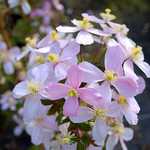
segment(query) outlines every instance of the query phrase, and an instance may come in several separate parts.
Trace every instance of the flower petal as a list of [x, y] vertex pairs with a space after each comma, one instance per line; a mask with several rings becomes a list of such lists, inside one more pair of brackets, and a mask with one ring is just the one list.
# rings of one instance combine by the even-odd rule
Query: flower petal
[[14, 97], [19, 98], [20, 98], [29, 94], [30, 94], [30, 93], [27, 88], [27, 83], [29, 82], [25, 81], [21, 81], [23, 82], [18, 83], [13, 90]]
[[96, 122], [92, 130], [92, 134], [93, 138], [94, 139], [96, 144], [99, 145], [103, 146], [105, 141], [105, 139], [107, 135], [108, 129], [107, 131], [107, 126], [105, 122], [99, 119], [96, 119]]
[[106, 150], [114, 150], [114, 147], [117, 145], [118, 141], [118, 137], [111, 135], [110, 135], [107, 140], [106, 145]]
[[81, 83], [83, 78], [82, 77], [82, 73], [78, 66], [76, 65], [72, 65], [68, 71], [67, 79], [67, 83], [71, 86], [75, 88], [78, 88], [79, 87]]
[[78, 31], [80, 29], [76, 27], [66, 26], [58, 26], [56, 29], [57, 31], [65, 33], [73, 33]]
[[61, 59], [65, 60], [67, 58], [71, 58], [76, 56], [80, 51], [80, 45], [74, 41], [73, 41], [69, 42], [69, 43], [66, 47], [65, 46], [61, 54]]
[[88, 104], [95, 106], [97, 106], [99, 102], [99, 101], [102, 97], [100, 93], [97, 92], [99, 91], [97, 91], [93, 88], [81, 88], [78, 90], [79, 96], [81, 99], [82, 100]]
[[[122, 66], [124, 59], [125, 61], [124, 53], [122, 51], [120, 46], [118, 45], [116, 46], [108, 47], [108, 48], [105, 55], [105, 69], [108, 70], [114, 71], [116, 73], [121, 74], [123, 73], [123, 69]], [[116, 59], [113, 59], [114, 58]]]
[[92, 35], [89, 33], [85, 31], [81, 31], [77, 34], [76, 41], [78, 43], [84, 45], [90, 45], [94, 43], [94, 39]]
[[76, 97], [70, 97], [66, 99], [64, 104], [63, 109], [64, 111], [63, 112], [65, 116], [72, 116], [76, 115], [78, 110], [79, 106], [78, 98]]
[[80, 123], [85, 122], [93, 118], [93, 114], [90, 109], [91, 108], [85, 107], [80, 107], [78, 110], [77, 114], [75, 116], [71, 116], [70, 119], [73, 123]]
[[133, 137], [133, 130], [129, 128], [125, 128], [125, 131], [123, 135], [123, 139], [126, 141], [130, 141]]
[[45, 89], [45, 97], [49, 98], [51, 100], [55, 100], [63, 98], [66, 96], [69, 89], [70, 88], [66, 85], [59, 83], [52, 83], [48, 85]]
[[148, 79], [149, 77], [150, 79], [150, 65], [147, 63], [143, 61], [137, 61], [135, 62], [138, 67], [144, 72]]
[[114, 83], [113, 81], [113, 86], [115, 86], [115, 88], [119, 91], [120, 95], [122, 95], [128, 97], [135, 96], [137, 93], [138, 87], [137, 82], [135, 82], [132, 78], [126, 77], [122, 77], [118, 78]]
[[104, 80], [104, 73], [98, 68], [92, 64], [88, 62], [83, 62], [79, 64], [79, 67], [83, 73], [83, 81], [89, 83], [93, 82], [102, 81]]

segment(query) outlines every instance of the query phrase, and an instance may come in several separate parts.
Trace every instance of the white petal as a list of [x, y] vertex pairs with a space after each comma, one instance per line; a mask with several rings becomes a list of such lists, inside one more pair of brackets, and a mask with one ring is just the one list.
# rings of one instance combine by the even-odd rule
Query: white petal
[[30, 94], [30, 93], [27, 88], [27, 81], [23, 81], [19, 83], [18, 83], [13, 90], [14, 97], [19, 98], [20, 98], [29, 94]]
[[85, 31], [81, 31], [77, 34], [76, 41], [77, 43], [85, 45], [89, 45], [94, 43], [94, 39], [92, 35], [89, 33]]
[[114, 150], [114, 148], [117, 144], [118, 142], [118, 138], [116, 136], [112, 136], [110, 135], [107, 140], [106, 145], [106, 150]]
[[65, 33], [73, 33], [78, 31], [80, 29], [76, 27], [66, 26], [58, 26], [56, 29], [57, 31]]
[[123, 135], [123, 139], [126, 141], [130, 141], [133, 137], [133, 130], [130, 128], [125, 128], [125, 131]]
[[31, 12], [31, 8], [28, 2], [27, 1], [23, 1], [22, 5], [21, 6], [23, 10], [23, 11], [25, 14], [29, 14]]
[[137, 61], [135, 62], [138, 67], [143, 71], [148, 78], [150, 78], [150, 65], [147, 63], [143, 61]]

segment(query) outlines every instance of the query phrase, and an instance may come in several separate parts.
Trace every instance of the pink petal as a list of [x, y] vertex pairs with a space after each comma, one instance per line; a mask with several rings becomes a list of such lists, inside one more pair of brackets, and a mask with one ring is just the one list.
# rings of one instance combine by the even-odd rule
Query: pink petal
[[104, 73], [98, 68], [92, 64], [88, 62], [83, 62], [79, 64], [79, 67], [83, 73], [83, 78], [84, 82], [91, 83], [92, 82], [103, 81], [104, 79]]
[[80, 123], [85, 122], [93, 118], [93, 113], [92, 113], [90, 108], [86, 107], [80, 107], [78, 110], [77, 114], [75, 116], [71, 116], [70, 119], [73, 123]]
[[128, 97], [135, 96], [137, 93], [138, 87], [137, 82], [135, 82], [132, 78], [126, 77], [121, 77], [117, 79], [113, 84], [114, 87], [119, 91], [120, 95], [122, 95]]
[[71, 58], [76, 56], [80, 51], [80, 45], [77, 43], [73, 41], [72, 42], [68, 42], [70, 43], [65, 47], [64, 48], [61, 54], [61, 59], [65, 59], [64, 60], [67, 58]]
[[101, 36], [105, 36], [105, 37], [110, 35], [108, 34], [107, 34], [104, 32], [100, 30], [93, 28], [89, 28], [91, 29], [87, 29], [87, 31], [93, 34]]
[[111, 102], [112, 95], [112, 91], [110, 87], [110, 84], [108, 82], [104, 82], [98, 87], [97, 88], [97, 89], [100, 93], [105, 101], [107, 102]]
[[133, 97], [129, 98], [128, 99], [128, 103], [131, 110], [137, 113], [138, 113], [140, 112], [140, 108], [135, 98]]
[[79, 92], [79, 96], [82, 100], [91, 105], [96, 106], [98, 105], [99, 101], [102, 97], [100, 94], [101, 93], [99, 93], [93, 88], [81, 88], [77, 91]]
[[108, 48], [105, 55], [105, 69], [107, 70], [111, 70], [115, 72], [116, 73], [121, 74], [123, 73], [123, 69], [122, 66], [124, 59], [125, 61], [124, 53], [123, 53], [121, 48], [119, 45], [117, 46], [108, 47]]
[[68, 71], [67, 82], [69, 85], [75, 88], [79, 87], [82, 81], [82, 73], [78, 66], [76, 65], [72, 65]]
[[94, 39], [92, 35], [89, 33], [85, 31], [81, 31], [77, 34], [76, 41], [78, 43], [84, 45], [90, 45], [94, 43]]
[[70, 88], [66, 85], [59, 83], [51, 83], [53, 84], [49, 84], [45, 89], [45, 95], [51, 100], [55, 100], [63, 98], [66, 96], [69, 89]]
[[65, 116], [72, 116], [76, 115], [78, 110], [79, 106], [78, 98], [76, 97], [70, 97], [66, 99], [63, 107], [64, 112], [63, 112]]

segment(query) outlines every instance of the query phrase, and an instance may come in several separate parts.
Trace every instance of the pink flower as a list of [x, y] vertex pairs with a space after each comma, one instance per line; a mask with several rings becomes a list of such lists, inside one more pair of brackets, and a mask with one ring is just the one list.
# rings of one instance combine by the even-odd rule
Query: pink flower
[[52, 45], [48, 47], [47, 52], [45, 49], [43, 52], [43, 48], [41, 49], [36, 50], [36, 52], [41, 53], [39, 54], [45, 55], [45, 60], [48, 64], [48, 66], [50, 65], [54, 68], [54, 72], [57, 79], [60, 80], [64, 79], [65, 78], [67, 74], [67, 70], [69, 69], [71, 65], [76, 64], [77, 64], [77, 55], [80, 51], [80, 45], [74, 41], [71, 40], [67, 42], [65, 46], [60, 45], [58, 42], [53, 43]]
[[45, 90], [46, 95], [45, 96], [49, 98], [51, 100], [57, 100], [63, 98], [65, 98], [65, 102], [63, 108], [65, 117], [66, 116], [71, 116], [76, 114], [79, 107], [79, 99], [80, 99], [91, 105], [95, 105], [97, 104], [97, 100], [102, 97], [96, 92], [96, 90], [95, 89], [86, 87], [80, 87], [83, 79], [82, 74], [80, 70], [77, 65], [73, 65], [68, 71], [67, 78], [67, 80], [65, 84], [60, 83], [50, 84], [48, 86]]
[[129, 76], [125, 76], [123, 70], [122, 66], [125, 59], [124, 53], [122, 51], [121, 47], [117, 44], [118, 45], [109, 46], [108, 44], [108, 48], [105, 55], [105, 70], [103, 73], [100, 69], [93, 65], [87, 62], [83, 62], [79, 64], [79, 67], [82, 71], [84, 75], [84, 81], [89, 83], [102, 81], [106, 85], [107, 85], [108, 90], [106, 91], [110, 91], [110, 86], [112, 86], [121, 94], [127, 96], [135, 96], [137, 93], [138, 87], [138, 83], [133, 78]]

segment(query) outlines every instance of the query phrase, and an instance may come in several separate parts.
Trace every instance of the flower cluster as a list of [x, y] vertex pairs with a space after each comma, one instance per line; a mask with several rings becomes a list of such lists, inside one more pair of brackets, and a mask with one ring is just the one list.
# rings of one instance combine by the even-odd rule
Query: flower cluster
[[[100, 14], [101, 18], [84, 13], [82, 14], [83, 20], [72, 19], [73, 26], [59, 26], [51, 32], [41, 40], [35, 37], [27, 38], [26, 51], [19, 57], [21, 58], [26, 55], [29, 55], [28, 70], [26, 78], [15, 86], [13, 93], [16, 98], [25, 98], [22, 115], [27, 133], [31, 136], [32, 143], [36, 145], [44, 144], [45, 149], [60, 149], [67, 150], [69, 149], [76, 150], [78, 144], [83, 136], [84, 132], [79, 128], [80, 124], [87, 124], [90, 128], [87, 133], [89, 140], [85, 148], [89, 150], [106, 148], [106, 150], [113, 150], [117, 143], [120, 142], [123, 150], [127, 149], [124, 141], [130, 141], [133, 137], [133, 130], [124, 125], [125, 120], [130, 125], [136, 125], [138, 122], [138, 115], [140, 108], [135, 98], [137, 95], [142, 93], [145, 87], [144, 79], [136, 74], [134, 70], [134, 64], [140, 68], [145, 73], [146, 77], [150, 78], [150, 65], [145, 62], [142, 47], [139, 46], [127, 36], [129, 29], [124, 25], [112, 22], [116, 17], [112, 14], [110, 9], [106, 9], [105, 12]], [[90, 62], [92, 55], [85, 59], [84, 54], [84, 47], [97, 44], [101, 47], [97, 55], [100, 53], [104, 53], [104, 59], [93, 60], [97, 63]]]

